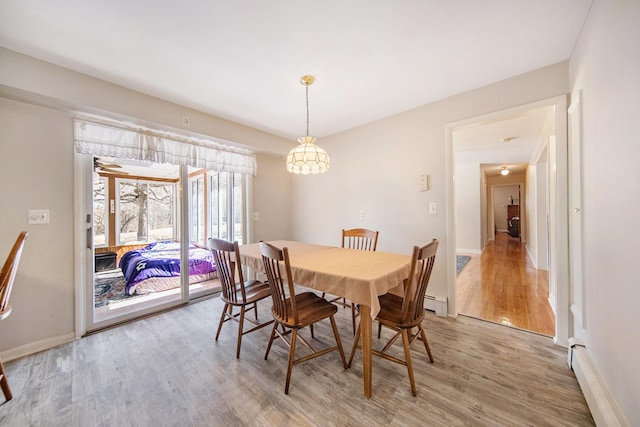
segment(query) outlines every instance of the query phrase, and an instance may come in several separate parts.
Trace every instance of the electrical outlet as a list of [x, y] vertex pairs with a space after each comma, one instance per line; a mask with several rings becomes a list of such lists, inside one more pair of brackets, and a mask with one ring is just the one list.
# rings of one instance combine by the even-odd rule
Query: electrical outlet
[[428, 191], [429, 189], [428, 179], [428, 175], [424, 174], [420, 176], [420, 191]]
[[364, 210], [361, 210], [359, 213], [359, 219], [362, 220], [365, 218], [365, 214]]
[[182, 118], [182, 125], [186, 127], [189, 127], [190, 125], [190, 117], [186, 115], [183, 115]]
[[253, 215], [253, 220], [255, 221], [259, 221], [260, 219], [260, 213], [258, 212], [254, 212]]

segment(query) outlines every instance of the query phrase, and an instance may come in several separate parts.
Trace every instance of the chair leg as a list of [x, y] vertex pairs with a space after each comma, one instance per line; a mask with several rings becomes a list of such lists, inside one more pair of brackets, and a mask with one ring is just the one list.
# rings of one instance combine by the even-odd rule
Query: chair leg
[[244, 304], [241, 308], [240, 315], [238, 320], [239, 324], [237, 342], [237, 347], [236, 358], [240, 358], [241, 344], [243, 333], [243, 329], [245, 313], [245, 308]]
[[382, 338], [381, 337], [381, 334], [382, 324], [380, 321], [378, 324], [378, 339]]
[[217, 341], [219, 337], [222, 328], [223, 322], [224, 324], [226, 314], [229, 307], [229, 304], [225, 303], [224, 309], [222, 311], [219, 324], [216, 335], [215, 340]]
[[406, 329], [402, 329], [401, 334], [402, 332], [402, 337], [405, 356], [410, 383], [413, 396], [416, 396], [416, 390], [413, 372], [410, 351], [408, 332]]
[[354, 335], [355, 337], [356, 329], [356, 313], [355, 304], [352, 303], [351, 305], [352, 317], [352, 326]]
[[427, 339], [426, 334], [421, 324], [417, 324], [420, 331], [422, 340], [429, 357], [431, 363], [435, 362], [434, 361]]
[[276, 329], [278, 325], [278, 323], [274, 321], [274, 322], [271, 335], [268, 344], [265, 355], [264, 359], [267, 360], [269, 352], [275, 337], [276, 331]]
[[330, 316], [330, 320], [336, 342], [341, 358], [344, 368], [347, 369], [347, 365], [344, 352], [341, 341], [340, 336], [335, 322], [334, 315]]
[[362, 325], [358, 324], [353, 344], [348, 363], [347, 364], [347, 368], [350, 368], [351, 366], [352, 361], [354, 357], [356, 349], [357, 349], [360, 338], [361, 332], [361, 326]]
[[10, 389], [5, 371], [4, 366], [1, 360], [0, 361], [0, 386], [2, 390], [5, 397], [5, 400], [8, 401], [12, 399], [12, 394]]
[[292, 370], [294, 362], [295, 350], [298, 329], [293, 329], [292, 332], [289, 355], [287, 374], [286, 377], [285, 394], [288, 394]]
[[314, 325], [312, 324], [310, 324], [310, 328], [311, 338], [314, 338]]

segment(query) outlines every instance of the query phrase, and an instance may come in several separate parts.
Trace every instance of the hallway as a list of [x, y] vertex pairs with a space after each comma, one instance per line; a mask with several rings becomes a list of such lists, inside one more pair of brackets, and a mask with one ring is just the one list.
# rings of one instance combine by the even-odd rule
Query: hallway
[[505, 233], [496, 233], [496, 240], [489, 243], [481, 255], [474, 255], [458, 276], [456, 283], [458, 313], [464, 315], [489, 321], [550, 336], [555, 335], [555, 317], [548, 301], [548, 271], [535, 269], [528, 258], [523, 243]]

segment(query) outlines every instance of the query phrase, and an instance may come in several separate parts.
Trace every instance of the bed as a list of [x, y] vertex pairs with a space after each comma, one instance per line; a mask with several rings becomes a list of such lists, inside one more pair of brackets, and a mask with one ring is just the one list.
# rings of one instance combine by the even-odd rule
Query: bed
[[[126, 281], [125, 291], [126, 295], [133, 295], [140, 284], [146, 280], [154, 278], [168, 278], [180, 276], [180, 242], [171, 241], [153, 242], [140, 249], [127, 252], [121, 257], [119, 264]], [[191, 243], [189, 247], [189, 269], [190, 283], [216, 278], [214, 261], [210, 250]]]

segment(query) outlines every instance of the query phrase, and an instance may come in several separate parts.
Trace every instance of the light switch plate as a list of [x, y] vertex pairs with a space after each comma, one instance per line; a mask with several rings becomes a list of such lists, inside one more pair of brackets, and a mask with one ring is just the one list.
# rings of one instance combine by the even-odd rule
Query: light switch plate
[[430, 202], [429, 205], [429, 213], [432, 214], [436, 214], [437, 212], [437, 206], [436, 202]]
[[48, 224], [50, 221], [50, 213], [48, 209], [41, 209], [39, 210], [28, 210], [28, 224]]

